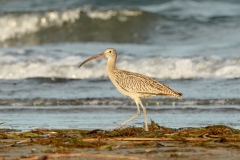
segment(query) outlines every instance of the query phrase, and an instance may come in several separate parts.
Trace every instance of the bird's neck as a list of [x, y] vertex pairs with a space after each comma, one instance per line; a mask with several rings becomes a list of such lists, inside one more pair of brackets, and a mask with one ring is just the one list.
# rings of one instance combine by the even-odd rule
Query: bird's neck
[[116, 69], [116, 59], [118, 58], [114, 57], [110, 57], [112, 58], [108, 58], [107, 67], [107, 71], [109, 72]]

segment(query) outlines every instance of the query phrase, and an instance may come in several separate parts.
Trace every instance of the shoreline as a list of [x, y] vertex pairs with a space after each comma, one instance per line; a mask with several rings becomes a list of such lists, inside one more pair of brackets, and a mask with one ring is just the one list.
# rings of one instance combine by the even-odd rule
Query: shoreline
[[227, 126], [220, 125], [216, 125], [198, 128], [187, 128], [175, 129], [163, 127], [152, 121], [151, 125], [149, 125], [150, 132], [146, 132], [141, 128], [129, 127], [117, 130], [94, 130], [90, 131], [86, 130], [74, 130], [70, 129], [62, 130], [56, 130], [36, 129], [29, 132], [21, 132], [15, 133], [8, 130], [0, 129], [0, 159], [4, 160], [13, 159], [18, 160], [23, 159], [27, 160], [50, 159], [60, 159], [64, 158], [69, 159], [79, 159], [79, 157], [84, 157], [87, 159], [139, 159], [174, 159], [199, 160], [203, 159], [220, 160], [226, 159], [231, 160], [236, 160], [240, 158], [240, 130], [234, 129]]

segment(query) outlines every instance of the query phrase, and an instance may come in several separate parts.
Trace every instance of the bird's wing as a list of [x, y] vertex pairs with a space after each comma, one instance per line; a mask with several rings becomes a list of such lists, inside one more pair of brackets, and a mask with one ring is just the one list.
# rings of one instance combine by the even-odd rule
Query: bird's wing
[[117, 79], [116, 77], [116, 81], [120, 87], [129, 92], [134, 93], [138, 93], [154, 95], [167, 95], [172, 96], [177, 95], [175, 96], [177, 97], [181, 96], [181, 94], [173, 90], [169, 87], [165, 85], [160, 83], [154, 79], [140, 74], [124, 71], [120, 70], [121, 74], [117, 74], [120, 75]]

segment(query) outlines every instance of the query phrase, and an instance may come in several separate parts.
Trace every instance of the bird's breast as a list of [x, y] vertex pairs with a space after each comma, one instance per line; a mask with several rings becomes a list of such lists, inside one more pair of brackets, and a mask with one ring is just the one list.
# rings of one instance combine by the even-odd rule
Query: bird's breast
[[124, 88], [121, 86], [120, 86], [118, 81], [120, 80], [118, 79], [122, 79], [118, 76], [121, 76], [120, 73], [116, 72], [108, 72], [108, 76], [109, 78], [113, 84], [121, 94], [128, 96], [130, 96], [128, 91]]

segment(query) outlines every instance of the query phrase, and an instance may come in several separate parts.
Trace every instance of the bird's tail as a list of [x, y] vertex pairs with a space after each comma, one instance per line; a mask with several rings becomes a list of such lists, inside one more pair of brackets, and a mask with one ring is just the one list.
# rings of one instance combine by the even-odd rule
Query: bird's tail
[[180, 99], [182, 99], [182, 96], [183, 94], [175, 91], [175, 95], [174, 96]]
[[162, 85], [166, 87], [165, 91], [166, 90], [165, 94], [167, 95], [165, 96], [175, 97], [181, 99], [182, 99], [182, 96], [183, 94], [172, 89], [168, 86], [163, 84]]

